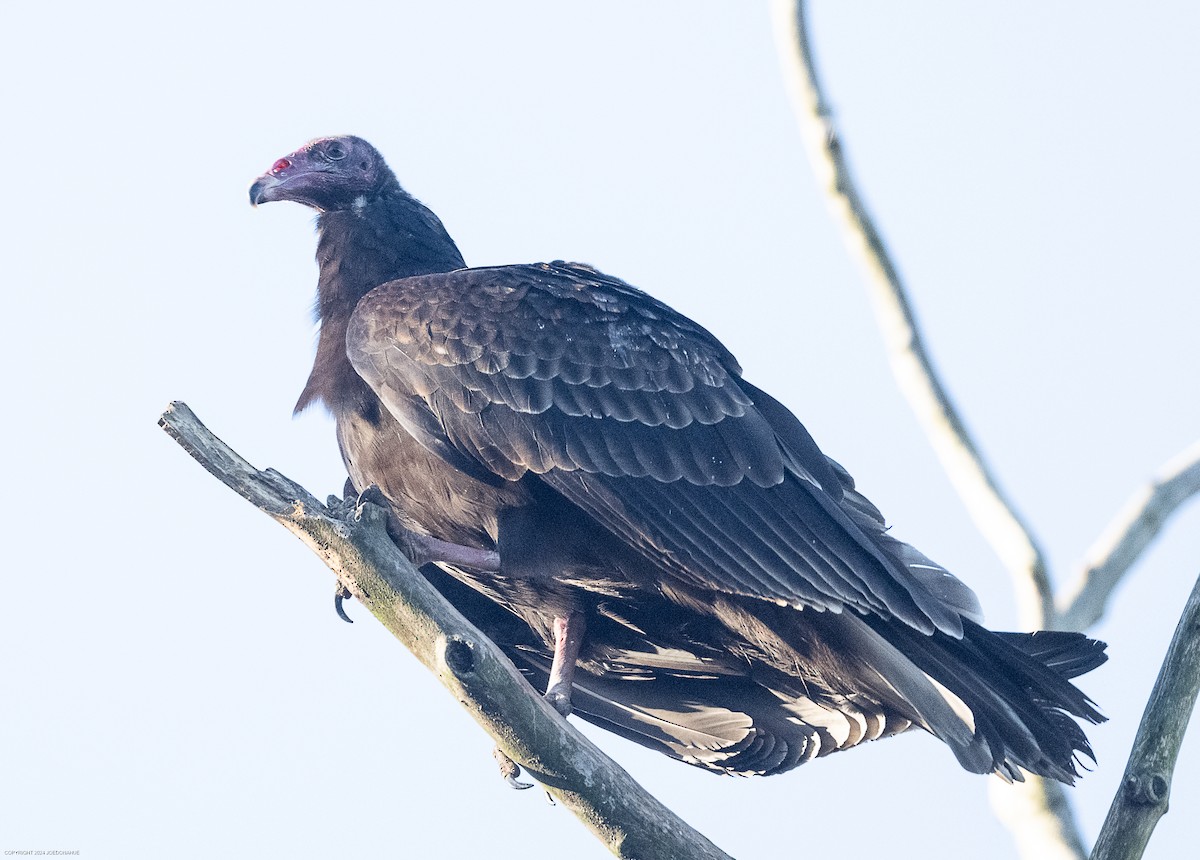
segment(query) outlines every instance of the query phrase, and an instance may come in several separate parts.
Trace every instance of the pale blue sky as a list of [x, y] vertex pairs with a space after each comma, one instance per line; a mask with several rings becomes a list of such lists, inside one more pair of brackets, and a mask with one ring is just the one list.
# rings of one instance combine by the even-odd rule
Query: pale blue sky
[[[748, 378], [788, 404], [906, 537], [978, 590], [995, 628], [1014, 623], [1004, 571], [971, 525], [892, 383], [860, 280], [814, 187], [781, 81], [766, 9], [756, 2], [560, 3], [214, 3], [191, 7], [121, 3], [10, 8], [0, 40], [6, 94], [4, 254], [10, 303], [3, 355], [9, 370], [5, 517], [9, 533], [0, 627], [0, 849], [79, 849], [83, 858], [543, 857], [553, 846], [581, 859], [608, 855], [568, 813], [498, 780], [486, 735], [359, 605], [347, 627], [331, 611], [332, 577], [303, 545], [212, 480], [154, 425], [169, 400], [182, 399], [256, 466], [274, 466], [322, 496], [343, 483], [330, 421], [321, 414], [289, 415], [311, 361], [312, 214], [295, 206], [248, 207], [246, 186], [275, 159], [317, 135], [354, 132], [377, 144], [406, 186], [439, 213], [471, 264], [582, 259], [639, 285], [708, 326], [739, 356]], [[844, 1], [814, 7], [816, 50], [858, 178], [897, 257], [948, 385], [1063, 579], [1134, 488], [1199, 434], [1196, 167], [1200, 16], [1191, 3], [907, 4]], [[763, 780], [719, 779], [591, 731], [634, 776], [731, 854], [743, 859], [803, 856], [1011, 857], [1011, 846], [986, 807], [986, 779], [963, 772], [939, 742], [913, 734]], [[1099, 634], [1113, 659], [1083, 683], [1113, 721], [1091, 733], [1101, 764], [1073, 793], [1089, 838], [1099, 827], [1181, 604], [1200, 568], [1200, 510], [1185, 509], [1123, 588]], [[1184, 857], [1200, 834], [1200, 740], [1192, 729], [1150, 857]]]

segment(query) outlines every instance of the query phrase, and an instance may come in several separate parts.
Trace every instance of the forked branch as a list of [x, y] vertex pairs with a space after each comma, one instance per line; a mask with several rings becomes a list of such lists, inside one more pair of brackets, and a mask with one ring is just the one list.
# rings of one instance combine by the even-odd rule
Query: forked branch
[[[849, 247], [866, 267], [871, 297], [899, 387], [919, 417], [945, 469], [976, 522], [1012, 575], [1022, 627], [1082, 630], [1099, 619], [1114, 588], [1158, 534], [1167, 518], [1200, 490], [1200, 441], [1166, 465], [1148, 486], [1135, 495], [1092, 548], [1075, 583], [1056, 605], [1044, 557], [1036, 539], [1000, 489], [952, 404], [929, 359], [898, 272], [853, 182], [815, 67], [803, 0], [772, 0], [780, 51], [809, 157]], [[1023, 786], [993, 790], [993, 805], [1015, 836], [1022, 857], [1084, 858], [1085, 853], [1074, 817], [1061, 786], [1033, 778]], [[1154, 697], [1179, 702], [1188, 695], [1190, 680], [1165, 668]], [[1093, 860], [1127, 855], [1103, 853], [1099, 844]], [[1177, 644], [1195, 600], [1194, 594], [1177, 635]], [[1123, 799], [1119, 796], [1109, 817], [1113, 820]], [[1143, 755], [1136, 747], [1130, 767]], [[1188, 707], [1196, 697], [1192, 687]], [[1165, 811], [1165, 801], [1153, 820]]]
[[[1032, 532], [999, 487], [940, 380], [925, 347], [901, 277], [853, 181], [817, 72], [809, 35], [804, 0], [773, 0], [773, 15], [785, 74], [810, 161], [850, 249], [865, 267], [871, 300], [883, 333], [889, 359], [900, 388], [922, 424], [937, 455], [976, 524], [1009, 571], [1014, 585], [1021, 627], [1029, 629], [1055, 626], [1056, 612], [1044, 555]], [[1082, 841], [1075, 817], [1059, 785], [1040, 780], [1032, 780], [997, 803], [997, 810], [1012, 830], [1024, 857], [1049, 856], [1083, 859]], [[1012, 805], [1040, 812], [1034, 817], [1013, 814]]]

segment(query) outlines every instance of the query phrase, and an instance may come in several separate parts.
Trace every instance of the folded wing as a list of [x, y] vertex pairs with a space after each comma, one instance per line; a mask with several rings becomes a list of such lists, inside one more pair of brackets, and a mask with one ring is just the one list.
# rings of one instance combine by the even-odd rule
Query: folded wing
[[879, 512], [855, 491], [847, 473], [824, 457], [798, 420], [776, 402], [742, 380], [736, 360], [703, 328], [627, 284], [575, 263], [478, 268], [404, 279], [379, 286], [358, 304], [348, 331], [346, 348], [355, 368], [407, 430], [431, 450], [459, 466], [514, 481], [531, 472], [673, 578], [694, 586], [825, 611], [855, 610], [901, 621], [920, 631], [962, 635], [961, 615], [975, 613], [973, 597], [965, 586], [906, 545], [887, 537]]

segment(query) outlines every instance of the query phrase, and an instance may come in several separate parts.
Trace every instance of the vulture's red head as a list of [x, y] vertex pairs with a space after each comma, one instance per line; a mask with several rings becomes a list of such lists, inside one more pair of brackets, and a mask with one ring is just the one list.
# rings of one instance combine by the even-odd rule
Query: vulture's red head
[[277, 160], [272, 167], [251, 185], [249, 192], [251, 205], [274, 201], [289, 200], [309, 206], [321, 212], [341, 210], [364, 205], [396, 183], [394, 176], [377, 150], [363, 139], [353, 136], [340, 136], [314, 140], [292, 153]]

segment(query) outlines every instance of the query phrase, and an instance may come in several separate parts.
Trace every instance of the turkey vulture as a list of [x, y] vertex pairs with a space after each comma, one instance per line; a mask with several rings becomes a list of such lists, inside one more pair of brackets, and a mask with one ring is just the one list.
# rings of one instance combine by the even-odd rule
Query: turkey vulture
[[1104, 662], [1104, 645], [1074, 632], [998, 633], [985, 629], [974, 593], [951, 574], [887, 532], [883, 517], [783, 405], [743, 379], [738, 362], [710, 332], [636, 288], [586, 265], [566, 261], [469, 269], [437, 216], [404, 191], [376, 149], [358, 137], [317, 139], [275, 162], [250, 188], [251, 203], [292, 200], [317, 210], [319, 339], [314, 366], [296, 409], [321, 401], [334, 414], [341, 453], [355, 489], [377, 486], [391, 507], [394, 537], [420, 555], [430, 580], [498, 645], [555, 706], [689, 764], [722, 774], [773, 774], [856, 744], [920, 727], [946, 742], [964, 769], [1020, 780], [1024, 771], [1070, 783], [1090, 745], [1076, 720], [1103, 721], [1092, 702], [1068, 681]]

